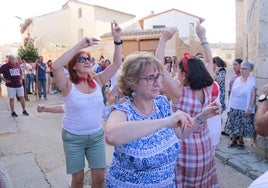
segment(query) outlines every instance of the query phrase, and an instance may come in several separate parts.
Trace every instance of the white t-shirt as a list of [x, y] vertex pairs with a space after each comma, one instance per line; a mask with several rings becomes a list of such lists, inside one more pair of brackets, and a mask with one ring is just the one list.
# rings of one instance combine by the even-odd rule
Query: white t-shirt
[[[251, 96], [251, 92], [254, 87], [255, 89], [256, 84], [256, 81], [254, 77], [252, 76], [248, 76], [247, 81], [243, 83], [241, 81], [242, 76], [239, 76], [234, 82], [232, 88], [231, 95], [230, 93], [229, 107], [232, 108], [246, 111], [250, 103]], [[253, 105], [251, 112], [252, 113], [256, 112], [255, 111], [255, 105]]]
[[265, 172], [265, 173], [252, 182], [252, 184], [247, 188], [267, 188], [268, 186], [268, 171]]

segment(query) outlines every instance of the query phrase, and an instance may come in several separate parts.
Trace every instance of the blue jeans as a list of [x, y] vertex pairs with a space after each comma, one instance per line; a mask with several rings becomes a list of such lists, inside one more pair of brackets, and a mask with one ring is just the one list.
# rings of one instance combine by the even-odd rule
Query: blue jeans
[[44, 79], [40, 80], [38, 80], [38, 94], [40, 99], [41, 97], [42, 93], [43, 94], [45, 99], [46, 97], [46, 80]]
[[27, 74], [26, 81], [26, 86], [27, 92], [31, 92], [31, 87], [33, 92], [34, 90], [34, 74]]

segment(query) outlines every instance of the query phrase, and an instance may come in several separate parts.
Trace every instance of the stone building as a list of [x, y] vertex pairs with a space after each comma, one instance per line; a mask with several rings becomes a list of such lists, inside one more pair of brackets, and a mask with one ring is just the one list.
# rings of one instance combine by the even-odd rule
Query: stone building
[[260, 90], [261, 86], [268, 82], [268, 68], [263, 68], [268, 66], [268, 50], [267, 52], [268, 44], [268, 0], [236, 0], [236, 49], [235, 49], [237, 57], [241, 57], [244, 59], [254, 63], [255, 65], [254, 75], [256, 76], [257, 81], [258, 95], [260, 94]]
[[[255, 64], [254, 75], [257, 81], [257, 98], [261, 93], [261, 88], [263, 85], [268, 83], [268, 20], [268, 0], [236, 0], [236, 56], [241, 57], [244, 59], [254, 63]], [[257, 153], [264, 158], [268, 159], [268, 137], [262, 137], [258, 135], [256, 142], [256, 147], [253, 147], [253, 151]]]

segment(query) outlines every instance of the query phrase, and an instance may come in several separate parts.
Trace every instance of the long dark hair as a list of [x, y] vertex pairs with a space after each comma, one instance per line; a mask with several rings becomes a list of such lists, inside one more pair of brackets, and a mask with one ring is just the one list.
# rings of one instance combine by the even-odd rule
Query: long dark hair
[[206, 68], [204, 64], [201, 59], [195, 58], [189, 58], [191, 59], [186, 59], [187, 69], [186, 71], [185, 68], [183, 65], [183, 59], [180, 61], [179, 66], [180, 71], [186, 73], [186, 78], [188, 82], [190, 87], [194, 90], [198, 90], [212, 85], [213, 81], [213, 79], [210, 74]]
[[219, 56], [215, 56], [217, 57], [213, 57], [213, 64], [218, 65], [216, 66], [220, 67], [220, 71], [221, 70], [227, 71], [225, 69], [226, 66], [227, 68], [226, 62], [222, 60]]

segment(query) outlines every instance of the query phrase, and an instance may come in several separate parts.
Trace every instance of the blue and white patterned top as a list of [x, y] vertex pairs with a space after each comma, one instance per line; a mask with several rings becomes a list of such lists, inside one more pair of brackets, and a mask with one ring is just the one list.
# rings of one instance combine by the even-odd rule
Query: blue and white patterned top
[[[177, 159], [180, 147], [177, 136], [175, 134], [172, 128], [163, 128], [145, 137], [140, 138], [136, 140], [119, 146], [115, 146], [115, 150], [113, 155], [113, 159], [106, 175], [106, 187], [113, 188], [145, 188], [160, 187], [171, 188], [175, 187], [175, 181], [174, 170], [175, 160]], [[170, 116], [172, 112], [170, 102], [163, 96], [159, 96], [154, 99], [155, 110], [150, 116], [141, 115], [132, 107], [130, 98], [125, 103], [112, 106], [104, 112], [104, 119], [107, 120], [110, 113], [115, 109], [123, 111], [126, 113], [128, 121], [134, 121], [154, 119], [158, 119]]]

